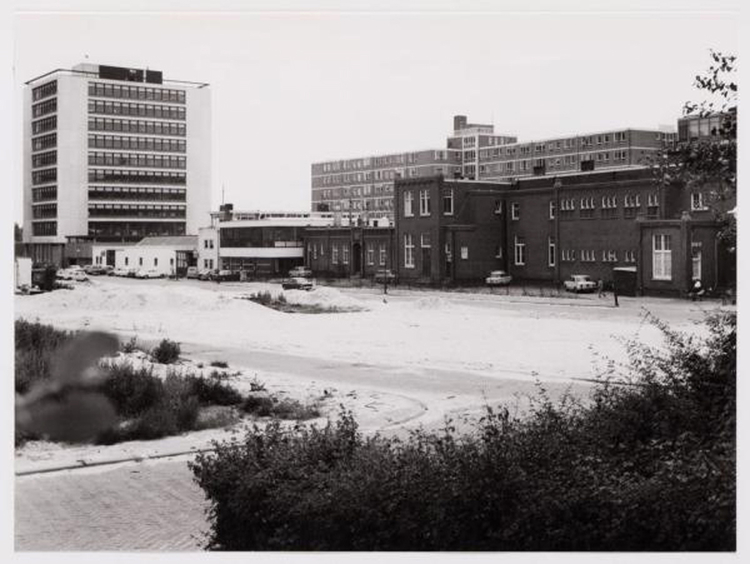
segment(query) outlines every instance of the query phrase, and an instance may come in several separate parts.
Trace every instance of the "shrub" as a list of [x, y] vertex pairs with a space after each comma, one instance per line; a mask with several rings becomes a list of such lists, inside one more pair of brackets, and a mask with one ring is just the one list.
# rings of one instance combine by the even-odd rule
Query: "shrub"
[[50, 360], [56, 351], [72, 337], [74, 333], [58, 330], [51, 326], [41, 324], [37, 322], [32, 323], [19, 318], [15, 323], [15, 391], [22, 394], [27, 392], [35, 381], [48, 379], [50, 375]]
[[253, 378], [250, 383], [251, 392], [261, 392], [266, 391], [266, 387], [264, 383], [258, 379], [256, 374]]
[[121, 349], [122, 352], [127, 354], [132, 353], [140, 349], [139, 345], [138, 345], [136, 336], [134, 336], [126, 342], [122, 344]]
[[227, 367], [228, 369], [228, 363], [225, 361], [216, 360], [218, 361], [212, 361], [210, 364], [211, 367], [222, 368], [226, 369]]
[[102, 386], [102, 390], [112, 403], [119, 415], [126, 418], [139, 415], [161, 402], [166, 394], [162, 380], [153, 374], [152, 368], [143, 367], [136, 369], [129, 363], [110, 363], [104, 367], [106, 377]]
[[195, 395], [203, 406], [208, 404], [227, 406], [240, 404], [243, 400], [242, 395], [235, 389], [219, 380], [193, 376], [189, 378], [191, 389], [191, 393]]
[[163, 364], [171, 364], [177, 361], [181, 352], [179, 343], [164, 338], [152, 351], [151, 354], [154, 361]]
[[241, 406], [241, 409], [245, 412], [254, 415], [262, 417], [270, 416], [274, 405], [274, 401], [270, 396], [264, 395], [255, 395], [251, 394], [246, 397]]
[[[278, 421], [250, 430], [243, 441], [217, 443], [215, 452], [200, 454], [190, 468], [212, 505], [209, 548], [225, 550], [636, 550], [734, 550], [736, 545], [735, 454], [736, 317], [723, 313], [707, 320], [710, 336], [703, 341], [676, 333], [661, 325], [666, 341], [666, 352], [632, 344], [628, 387], [604, 381], [587, 405], [566, 398], [554, 405], [542, 390], [528, 417], [519, 420], [506, 409], [489, 408], [472, 433], [460, 435], [449, 423], [441, 432], [414, 431], [406, 438], [363, 436], [349, 412], [324, 427], [283, 428]], [[273, 410], [271, 398], [250, 396], [243, 408]]]

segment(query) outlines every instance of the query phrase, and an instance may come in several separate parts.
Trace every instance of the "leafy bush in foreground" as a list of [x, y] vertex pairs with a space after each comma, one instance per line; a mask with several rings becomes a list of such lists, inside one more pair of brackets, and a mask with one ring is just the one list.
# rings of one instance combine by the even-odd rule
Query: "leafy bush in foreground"
[[473, 433], [460, 436], [450, 425], [440, 432], [415, 431], [406, 439], [362, 435], [350, 413], [323, 427], [285, 429], [277, 422], [250, 431], [242, 443], [223, 442], [214, 453], [202, 453], [190, 465], [196, 480], [212, 503], [210, 549], [234, 550], [734, 550], [736, 541], [735, 455], [736, 316], [719, 313], [708, 320], [710, 335], [705, 341], [687, 337], [662, 326], [667, 352], [631, 344], [631, 387], [604, 383], [597, 388], [590, 404], [582, 405], [567, 398], [556, 406], [543, 396], [526, 419], [513, 418], [506, 409], [489, 409]]

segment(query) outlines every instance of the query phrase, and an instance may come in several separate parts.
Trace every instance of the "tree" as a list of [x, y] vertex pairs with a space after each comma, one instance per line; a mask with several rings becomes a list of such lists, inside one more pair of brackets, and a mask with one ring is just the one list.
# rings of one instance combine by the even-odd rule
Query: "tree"
[[736, 56], [711, 51], [712, 64], [704, 74], [695, 76], [695, 87], [709, 98], [699, 102], [685, 102], [682, 113], [687, 117], [699, 117], [720, 116], [719, 127], [711, 130], [710, 135], [678, 144], [662, 152], [652, 166], [656, 183], [664, 187], [677, 181], [689, 190], [699, 186], [704, 195], [704, 202], [713, 212], [716, 219], [720, 224], [719, 238], [731, 253], [736, 253], [736, 220], [734, 207], [736, 203], [736, 167], [737, 105]]

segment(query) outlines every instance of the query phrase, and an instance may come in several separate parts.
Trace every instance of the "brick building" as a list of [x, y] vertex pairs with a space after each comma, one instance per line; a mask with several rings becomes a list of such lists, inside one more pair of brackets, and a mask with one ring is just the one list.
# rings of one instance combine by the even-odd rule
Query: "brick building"
[[390, 227], [351, 226], [353, 227], [332, 226], [330, 227], [309, 227], [305, 229], [306, 265], [313, 270], [316, 276], [331, 277], [350, 277], [371, 278], [380, 270], [394, 270], [394, 229]]
[[480, 282], [492, 269], [506, 270], [517, 280], [559, 284], [572, 274], [586, 274], [610, 284], [613, 280], [613, 269], [617, 267], [635, 268], [638, 290], [652, 294], [685, 292], [696, 278], [706, 287], [723, 287], [731, 282], [732, 266], [716, 237], [719, 226], [703, 202], [703, 193], [688, 191], [677, 184], [658, 189], [648, 168], [588, 172], [551, 177], [520, 179], [514, 182], [486, 182], [450, 180], [439, 177], [420, 179], [403, 179], [396, 182], [395, 264], [400, 281], [431, 284]]

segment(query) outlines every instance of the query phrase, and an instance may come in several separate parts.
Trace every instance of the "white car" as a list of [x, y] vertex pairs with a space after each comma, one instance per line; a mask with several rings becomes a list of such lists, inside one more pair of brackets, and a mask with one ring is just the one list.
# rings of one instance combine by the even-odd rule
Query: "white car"
[[597, 288], [597, 283], [592, 280], [589, 275], [571, 275], [568, 279], [564, 281], [564, 287], [566, 291], [575, 292], [594, 292]]
[[73, 281], [80, 282], [85, 282], [89, 281], [89, 278], [85, 271], [81, 270], [73, 270], [71, 273], [71, 278]]
[[164, 275], [156, 269], [150, 268], [152, 269], [140, 269], [135, 273], [135, 277], [141, 279], [145, 279], [160, 278]]
[[512, 281], [512, 277], [504, 271], [500, 270], [495, 271], [491, 271], [489, 275], [485, 280], [486, 284], [491, 286], [502, 285], [508, 285]]

